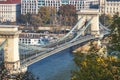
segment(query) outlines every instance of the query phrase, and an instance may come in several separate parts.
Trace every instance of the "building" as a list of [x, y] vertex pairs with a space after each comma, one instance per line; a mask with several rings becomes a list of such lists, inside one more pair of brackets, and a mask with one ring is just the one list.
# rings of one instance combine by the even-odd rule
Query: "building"
[[113, 15], [118, 12], [119, 14], [120, 12], [120, 0], [106, 0], [105, 3], [105, 14], [108, 14]]
[[20, 14], [21, 10], [20, 12], [21, 8], [21, 4], [20, 6], [21, 2], [20, 0], [0, 0], [0, 21], [3, 22], [7, 22], [7, 21], [11, 22], [15, 22], [20, 15]]
[[99, 1], [97, 0], [69, 0], [69, 4], [74, 5], [76, 8], [76, 10], [84, 9], [97, 8], [98, 8]]
[[[98, 8], [99, 1], [97, 0], [44, 0], [44, 6], [51, 6], [56, 7], [57, 11], [58, 11], [60, 6], [68, 4], [73, 5], [76, 7], [76, 10], [85, 9], [94, 8]], [[38, 0], [40, 1], [42, 0]], [[43, 0], [42, 1], [43, 3]]]
[[104, 11], [105, 9], [105, 0], [99, 0], [99, 11], [102, 13], [106, 12]]
[[28, 13], [33, 14], [37, 14], [38, 12], [38, 0], [21, 0], [21, 14], [27, 14]]
[[45, 1], [43, 0], [38, 0], [38, 8], [39, 8], [45, 5]]
[[62, 4], [62, 0], [44, 0], [45, 3], [44, 6], [48, 6], [55, 7], [57, 11], [58, 11], [60, 7]]
[[101, 14], [108, 14], [112, 16], [116, 13], [120, 13], [120, 0], [100, 0], [100, 10]]
[[55, 7], [57, 11], [59, 10], [60, 6], [68, 4], [74, 5], [76, 8], [76, 10], [79, 10], [84, 8], [85, 9], [94, 8], [98, 8], [99, 1], [97, 0], [22, 0], [21, 3], [21, 13], [24, 14], [30, 13], [33, 14], [37, 14], [38, 13], [38, 9], [43, 6], [46, 6]]
[[47, 43], [53, 39], [53, 36], [50, 36], [49, 34], [49, 36], [45, 34], [39, 33], [21, 33], [19, 36], [19, 43], [27, 45], [42, 45], [49, 44]]

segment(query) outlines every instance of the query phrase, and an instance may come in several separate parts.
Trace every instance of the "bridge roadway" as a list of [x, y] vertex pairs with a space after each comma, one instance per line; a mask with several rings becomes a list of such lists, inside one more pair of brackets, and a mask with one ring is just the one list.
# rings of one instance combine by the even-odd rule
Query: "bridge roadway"
[[73, 42], [66, 42], [66, 43], [59, 46], [54, 47], [52, 50], [48, 50], [44, 52], [40, 53], [38, 53], [22, 61], [21, 62], [21, 67], [23, 68], [32, 64], [45, 58], [49, 56], [59, 52], [68, 48], [76, 45], [81, 43], [95, 39], [97, 39], [101, 37], [99, 36], [100, 37], [96, 36], [90, 35], [88, 36], [82, 37]]

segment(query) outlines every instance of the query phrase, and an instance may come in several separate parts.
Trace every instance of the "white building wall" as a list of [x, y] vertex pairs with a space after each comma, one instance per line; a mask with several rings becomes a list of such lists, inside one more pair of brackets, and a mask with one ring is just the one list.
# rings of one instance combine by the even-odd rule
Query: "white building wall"
[[18, 19], [16, 18], [20, 15], [15, 14], [17, 13], [17, 11], [20, 13], [20, 9], [18, 8], [19, 10], [16, 10], [16, 8], [20, 6], [20, 4], [0, 4], [0, 21], [2, 22], [11, 21], [9, 22], [14, 22]]
[[120, 1], [106, 1], [105, 8], [105, 14], [108, 14], [113, 15], [118, 12], [120, 13]]
[[38, 45], [38, 40], [40, 39], [31, 39], [31, 45]]
[[76, 10], [84, 9], [88, 9], [90, 6], [91, 1], [93, 4], [99, 4], [99, 1], [97, 0], [67, 0], [69, 1], [65, 0], [67, 1], [63, 0], [44, 0], [45, 5], [43, 6], [49, 6], [56, 7], [57, 11], [58, 11], [60, 6], [68, 4], [74, 5], [76, 8]]
[[28, 14], [26, 13], [37, 14], [38, 12], [38, 0], [21, 0], [21, 14]]
[[110, 0], [106, 1], [108, 0], [100, 0], [100, 10], [101, 14], [108, 14], [112, 16], [116, 13], [118, 13], [116, 12], [120, 13], [120, 1], [118, 0], [119, 1], [114, 0], [116, 1], [112, 0], [108, 1]]
[[61, 0], [44, 0], [45, 2], [45, 6], [48, 6], [55, 7], [58, 12], [59, 8], [62, 4]]
[[27, 45], [40, 45], [39, 42], [40, 39], [38, 38], [39, 39], [35, 38], [21, 38], [19, 39], [19, 43], [21, 43]]

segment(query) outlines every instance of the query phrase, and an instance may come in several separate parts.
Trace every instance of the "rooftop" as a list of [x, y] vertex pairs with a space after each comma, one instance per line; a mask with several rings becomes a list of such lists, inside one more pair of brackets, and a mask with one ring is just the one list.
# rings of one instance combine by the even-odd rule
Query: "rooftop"
[[0, 4], [20, 4], [21, 2], [21, 0], [0, 0]]

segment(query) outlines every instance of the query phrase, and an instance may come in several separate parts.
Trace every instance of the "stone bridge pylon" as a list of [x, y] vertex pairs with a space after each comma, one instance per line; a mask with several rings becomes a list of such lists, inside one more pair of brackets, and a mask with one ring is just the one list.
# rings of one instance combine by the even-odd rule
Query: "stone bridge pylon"
[[[89, 31], [90, 29], [89, 33], [90, 32], [89, 34], [96, 36], [98, 36], [99, 38], [100, 34], [100, 30], [99, 21], [99, 17], [100, 13], [99, 10], [95, 9], [88, 9], [84, 10], [81, 10], [77, 12], [78, 17], [78, 21], [81, 17], [83, 17], [82, 20], [83, 23], [79, 23], [79, 25], [85, 25], [85, 22], [87, 25], [88, 22], [86, 21], [89, 21], [91, 19], [89, 26]], [[101, 43], [99, 39], [97, 45], [100, 46], [101, 46]], [[78, 26], [78, 28], [79, 28], [79, 27]], [[83, 34], [84, 34], [84, 33], [83, 32]]]
[[4, 64], [6, 68], [9, 72], [10, 74], [14, 74], [19, 72], [20, 70], [20, 64], [19, 49], [18, 43], [19, 39], [19, 34], [20, 32], [18, 30], [18, 26], [12, 25], [0, 25], [0, 43], [4, 42], [5, 41], [6, 41], [3, 48], [4, 52], [3, 55], [4, 53]]
[[[82, 20], [83, 23], [78, 24], [81, 25], [85, 25], [85, 22], [91, 19], [92, 19], [90, 23], [91, 34], [94, 35], [99, 35], [100, 34], [99, 29], [100, 31], [99, 26], [99, 13], [100, 15], [99, 10], [95, 9], [88, 9], [90, 10], [86, 9], [88, 10], [81, 10], [77, 12], [78, 17], [78, 21], [81, 17], [83, 17]], [[86, 24], [87, 24], [87, 23], [86, 22]]]

